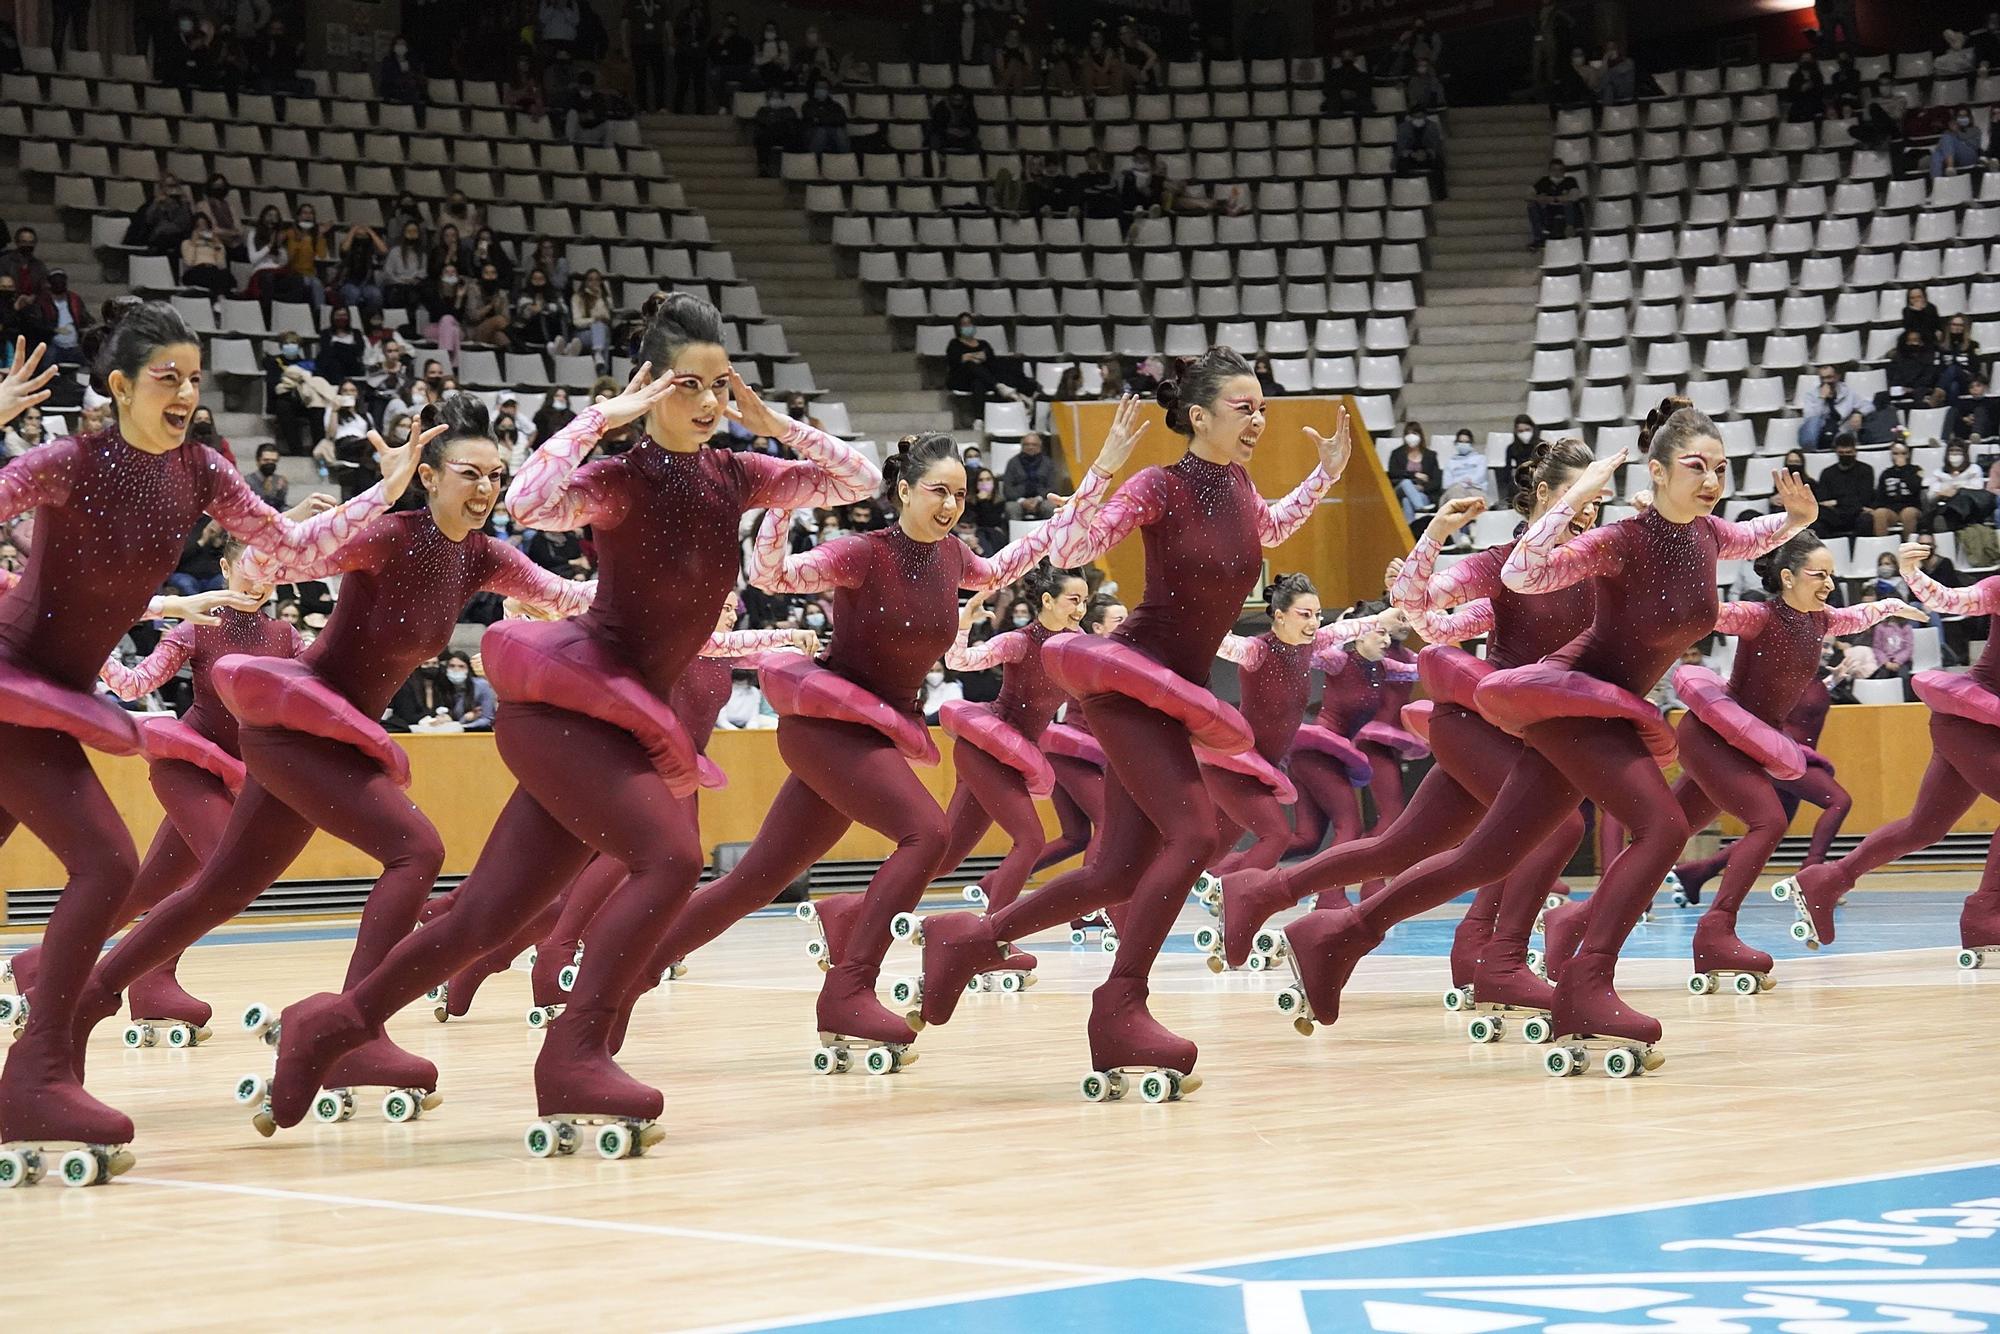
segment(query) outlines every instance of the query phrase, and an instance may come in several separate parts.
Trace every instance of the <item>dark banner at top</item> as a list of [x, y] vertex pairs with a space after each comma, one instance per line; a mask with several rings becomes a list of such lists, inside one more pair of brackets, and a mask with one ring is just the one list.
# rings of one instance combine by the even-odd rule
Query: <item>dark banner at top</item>
[[1317, 0], [1313, 6], [1322, 47], [1352, 46], [1360, 50], [1390, 42], [1419, 17], [1439, 31], [1474, 27], [1503, 20], [1531, 20], [1537, 9], [1537, 0]]

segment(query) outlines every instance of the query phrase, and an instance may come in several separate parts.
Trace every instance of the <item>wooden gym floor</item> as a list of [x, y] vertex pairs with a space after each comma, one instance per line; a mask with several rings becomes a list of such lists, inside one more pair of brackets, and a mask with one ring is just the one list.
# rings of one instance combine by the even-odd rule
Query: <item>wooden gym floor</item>
[[[1206, 916], [1188, 910], [1155, 976], [1155, 1013], [1201, 1044], [1205, 1087], [1180, 1105], [1085, 1104], [1083, 1018], [1106, 956], [1058, 937], [1036, 942], [1043, 980], [1024, 996], [969, 995], [952, 1025], [922, 1034], [919, 1064], [895, 1077], [813, 1075], [809, 927], [776, 914], [746, 923], [692, 961], [691, 975], [647, 1000], [625, 1051], [627, 1068], [667, 1090], [666, 1141], [641, 1161], [532, 1160], [520, 1144], [533, 1110], [525, 972], [490, 980], [469, 1018], [439, 1026], [422, 1006], [395, 1022], [397, 1039], [441, 1065], [446, 1103], [414, 1125], [387, 1125], [369, 1098], [351, 1122], [257, 1138], [230, 1095], [237, 1076], [269, 1068], [268, 1052], [232, 1027], [247, 1001], [285, 1002], [338, 981], [352, 933], [340, 924], [234, 929], [189, 953], [182, 978], [217, 1006], [216, 1036], [198, 1051], [125, 1051], [108, 1024], [92, 1057], [92, 1088], [138, 1121], [137, 1168], [110, 1188], [0, 1191], [0, 1233], [19, 1268], [7, 1302], [13, 1329], [211, 1329], [232, 1324], [415, 1323], [427, 1328], [682, 1328], [815, 1320], [872, 1310], [843, 1328], [997, 1329], [1072, 1317], [1096, 1327], [1218, 1328], [1188, 1294], [1226, 1298], [1233, 1328], [1471, 1330], [1541, 1326], [1540, 1318], [1409, 1316], [1407, 1303], [1368, 1303], [1365, 1321], [1264, 1301], [1264, 1285], [1199, 1273], [1227, 1258], [1303, 1250], [1345, 1254], [1356, 1243], [1964, 1164], [1995, 1156], [1993, 1023], [2000, 973], [1955, 969], [1957, 897], [1973, 882], [1971, 873], [1879, 876], [1843, 910], [1839, 944], [1805, 957], [1783, 935], [1791, 913], [1759, 890], [1743, 916], [1745, 937], [1780, 954], [1778, 990], [1756, 998], [1687, 994], [1685, 949], [1694, 914], [1662, 907], [1621, 971], [1625, 993], [1666, 1023], [1665, 1068], [1636, 1080], [1548, 1079], [1519, 1038], [1477, 1048], [1440, 1004], [1453, 910], [1403, 927], [1361, 970], [1337, 1028], [1301, 1039], [1270, 1004], [1282, 974], [1210, 976], [1187, 936]], [[1564, 1261], [1527, 1245], [1507, 1273], [1564, 1272]], [[1112, 1318], [1087, 1314], [1098, 1290], [1138, 1294]], [[895, 946], [883, 982], [914, 968], [915, 951]], [[1471, 1272], [1418, 1254], [1414, 1275]]]

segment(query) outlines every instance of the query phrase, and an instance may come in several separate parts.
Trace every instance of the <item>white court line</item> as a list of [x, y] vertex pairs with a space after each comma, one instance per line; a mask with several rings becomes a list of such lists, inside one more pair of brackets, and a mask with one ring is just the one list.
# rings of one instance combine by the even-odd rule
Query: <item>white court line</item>
[[1926, 1271], [1829, 1270], [1799, 1271], [1676, 1271], [1638, 1273], [1454, 1276], [1435, 1278], [1258, 1280], [1245, 1286], [1286, 1286], [1300, 1291], [1485, 1289], [1490, 1288], [1522, 1289], [1615, 1286], [1661, 1286], [1727, 1283], [1750, 1285], [1814, 1285], [1851, 1282], [2000, 1282], [2000, 1268]]
[[[1157, 1276], [1147, 1271], [1053, 1260], [1007, 1257], [777, 1236], [626, 1221], [598, 1219], [391, 1200], [257, 1186], [125, 1176], [122, 1184], [290, 1201], [491, 1222], [572, 1228], [577, 1230], [719, 1242], [773, 1249], [828, 1253], [998, 1269], [1031, 1270], [1074, 1275], [1093, 1281], [1118, 1281]], [[1211, 1286], [1233, 1286], [1237, 1280], [1189, 1275], [1175, 1281], [1194, 1281]]]

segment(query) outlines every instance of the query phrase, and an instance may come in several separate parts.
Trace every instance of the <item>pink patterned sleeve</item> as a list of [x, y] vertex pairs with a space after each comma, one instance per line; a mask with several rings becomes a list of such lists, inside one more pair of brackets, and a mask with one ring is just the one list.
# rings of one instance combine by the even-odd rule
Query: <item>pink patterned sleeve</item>
[[778, 460], [759, 455], [741, 455], [744, 462], [753, 468], [754, 482], [747, 506], [751, 508], [771, 506], [790, 508], [843, 505], [872, 497], [882, 485], [882, 474], [875, 464], [856, 448], [803, 422], [792, 421], [781, 441], [801, 457], [797, 460]]
[[[323, 578], [332, 575], [380, 568], [394, 542], [392, 526], [370, 523], [347, 535], [344, 540], [311, 553], [309, 557], [288, 560], [254, 546], [247, 547], [238, 562], [244, 576], [261, 585]], [[324, 518], [341, 512], [337, 509], [317, 517]]]
[[1433, 573], [1441, 551], [1440, 544], [1427, 533], [1410, 555], [1388, 592], [1391, 603], [1413, 615], [1454, 607], [1474, 599], [1494, 596], [1501, 588], [1499, 569], [1503, 557], [1497, 549], [1481, 552], [1455, 563], [1441, 573]]
[[1258, 497], [1258, 531], [1261, 544], [1266, 547], [1274, 547], [1284, 542], [1298, 530], [1312, 514], [1323, 497], [1338, 478], [1318, 464], [1293, 491], [1274, 505]]
[[786, 594], [806, 594], [859, 585], [865, 576], [868, 561], [862, 544], [870, 539], [858, 536], [841, 537], [804, 553], [790, 554], [786, 539], [791, 523], [791, 511], [776, 508], [766, 511], [745, 570], [750, 583], [765, 591]]
[[1420, 676], [1415, 662], [1386, 657], [1383, 661], [1385, 681], [1406, 684], [1416, 682]]
[[1623, 523], [1594, 528], [1566, 542], [1562, 541], [1574, 517], [1573, 510], [1560, 502], [1553, 505], [1527, 529], [1508, 556], [1502, 568], [1501, 579], [1508, 589], [1525, 594], [1545, 593], [1575, 585], [1583, 580], [1616, 572], [1623, 565]]
[[545, 531], [573, 531], [589, 525], [614, 526], [624, 515], [624, 493], [611, 482], [611, 470], [604, 468], [580, 469], [606, 428], [604, 415], [598, 407], [586, 408], [536, 449], [515, 478], [507, 493], [508, 511], [517, 525]]
[[1261, 669], [1267, 654], [1265, 643], [1261, 638], [1226, 634], [1215, 656], [1220, 659], [1235, 663], [1246, 671], [1253, 673]]
[[1923, 606], [1943, 614], [1967, 616], [1989, 614], [2000, 609], [2000, 577], [1988, 578], [1969, 588], [1949, 588], [1940, 584], [1918, 568], [1910, 573], [1907, 580], [1912, 593]]
[[1738, 523], [1709, 516], [1709, 521], [1718, 537], [1719, 559], [1753, 559], [1781, 545], [1806, 527], [1805, 523], [1794, 520], [1783, 512], [1760, 517], [1747, 523]]
[[721, 632], [711, 634], [701, 649], [699, 656], [718, 659], [734, 658], [770, 651], [797, 650], [792, 632], [778, 629]]
[[1324, 647], [1316, 645], [1311, 662], [1311, 667], [1322, 672], [1329, 679], [1337, 677], [1344, 673], [1353, 660], [1353, 655], [1336, 646]]
[[1380, 622], [1380, 614], [1370, 616], [1339, 619], [1323, 627], [1315, 633], [1315, 654], [1326, 653], [1357, 638], [1378, 626]]
[[1062, 535], [1055, 527], [1057, 520], [1051, 519], [1040, 524], [1027, 536], [1008, 544], [990, 557], [983, 557], [966, 545], [960, 580], [961, 589], [983, 592], [1014, 582], [1040, 562]]
[[1428, 610], [1417, 613], [1412, 620], [1417, 633], [1428, 643], [1454, 645], [1489, 635], [1495, 626], [1497, 618], [1490, 598], [1478, 598], [1458, 605], [1448, 613]]
[[1872, 627], [1896, 613], [1916, 610], [1901, 599], [1883, 599], [1872, 603], [1864, 603], [1849, 607], [1828, 609], [1827, 634], [1837, 636], [1850, 635]]
[[161, 638], [150, 654], [135, 666], [127, 667], [115, 657], [109, 659], [98, 674], [118, 698], [129, 701], [140, 698], [174, 677], [188, 661], [193, 651], [193, 627], [183, 623]]
[[1755, 638], [1768, 625], [1771, 614], [1770, 604], [1764, 603], [1731, 601], [1719, 606], [1715, 627], [1715, 632], [1747, 640]]
[[242, 475], [213, 452], [209, 471], [213, 480], [205, 508], [220, 526], [248, 546], [241, 563], [245, 574], [258, 583], [315, 577], [303, 571], [324, 564], [389, 508], [383, 482], [331, 510], [297, 522], [274, 510], [252, 492]]
[[1074, 567], [1092, 562], [1134, 530], [1157, 520], [1166, 510], [1164, 471], [1150, 467], [1131, 477], [1108, 502], [1103, 496], [1110, 482], [1093, 468], [1086, 470], [1083, 480], [1069, 502], [1057, 511], [1045, 526], [1054, 538], [1047, 554], [1058, 567]]
[[26, 452], [0, 470], [0, 523], [46, 505], [60, 505], [67, 501], [80, 443], [73, 437]]
[[999, 665], [1020, 661], [1029, 654], [1031, 637], [1024, 631], [1010, 631], [993, 637], [977, 645], [967, 644], [969, 629], [961, 628], [956, 640], [945, 656], [946, 665], [953, 670], [962, 672], [983, 671]]
[[503, 542], [482, 538], [485, 548], [485, 570], [481, 587], [505, 598], [513, 598], [545, 614], [564, 619], [587, 611], [593, 603], [597, 588], [597, 580], [577, 582], [562, 579], [530, 561], [522, 552]]

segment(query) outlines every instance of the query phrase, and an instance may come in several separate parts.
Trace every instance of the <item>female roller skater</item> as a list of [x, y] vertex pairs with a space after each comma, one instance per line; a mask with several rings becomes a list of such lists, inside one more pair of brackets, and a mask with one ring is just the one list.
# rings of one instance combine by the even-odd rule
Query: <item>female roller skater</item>
[[[1392, 601], [1418, 620], [1420, 633], [1433, 644], [1417, 660], [1431, 702], [1430, 743], [1437, 762], [1423, 779], [1401, 817], [1368, 838], [1337, 846], [1295, 866], [1224, 878], [1221, 919], [1225, 960], [1234, 968], [1249, 958], [1270, 916], [1314, 893], [1339, 895], [1341, 886], [1400, 873], [1461, 841], [1475, 826], [1520, 756], [1522, 742], [1485, 720], [1471, 704], [1471, 689], [1486, 672], [1536, 662], [1580, 634], [1590, 624], [1595, 595], [1587, 583], [1536, 597], [1514, 593], [1500, 578], [1514, 542], [1484, 551], [1434, 574], [1444, 544], [1483, 510], [1483, 501], [1468, 499], [1447, 502], [1390, 585]], [[1511, 912], [1501, 916], [1502, 888], [1498, 879], [1480, 891], [1454, 937], [1451, 958], [1453, 1008], [1460, 1008], [1482, 988], [1490, 1003], [1546, 1009], [1549, 990], [1526, 966], [1527, 941], [1544, 894], [1583, 836], [1582, 818], [1574, 813], [1521, 864]], [[1586, 445], [1574, 439], [1543, 442], [1523, 471], [1514, 506], [1530, 524], [1544, 516], [1593, 458]], [[1556, 537], [1565, 541], [1587, 530], [1596, 519], [1594, 497]], [[1482, 636], [1488, 639], [1484, 662], [1447, 645]]]
[[1521, 735], [1526, 746], [1486, 816], [1459, 848], [1412, 868], [1361, 908], [1311, 914], [1286, 928], [1307, 1017], [1331, 1023], [1353, 965], [1382, 939], [1386, 926], [1514, 869], [1528, 852], [1551, 838], [1584, 795], [1626, 825], [1632, 840], [1599, 881], [1596, 909], [1577, 954], [1563, 967], [1550, 1007], [1555, 1037], [1576, 1040], [1549, 1053], [1550, 1074], [1580, 1071], [1582, 1041], [1613, 1043], [1606, 1070], [1622, 1076], [1658, 1063], [1659, 1023], [1627, 1006], [1612, 988], [1617, 951], [1687, 838], [1687, 824], [1658, 770], [1673, 754], [1673, 735], [1643, 695], [1692, 642], [1713, 630], [1717, 611], [1715, 561], [1759, 556], [1809, 525], [1818, 507], [1803, 479], [1780, 472], [1774, 489], [1787, 512], [1740, 525], [1712, 518], [1728, 465], [1712, 421], [1690, 408], [1652, 425], [1648, 454], [1654, 503], [1639, 516], [1562, 541], [1582, 507], [1599, 496], [1624, 462], [1623, 451], [1591, 465], [1519, 540], [1502, 567], [1502, 580], [1513, 592], [1540, 595], [1593, 579], [1597, 603], [1588, 629], [1539, 663], [1493, 673], [1474, 690], [1473, 705], [1491, 721]]
[[[939, 758], [915, 703], [926, 672], [970, 628], [957, 603], [959, 589], [983, 592], [1015, 580], [1040, 560], [1067, 525], [1086, 520], [1095, 500], [1086, 493], [1029, 536], [984, 559], [951, 534], [963, 511], [967, 479], [955, 445], [947, 435], [917, 436], [902, 455], [897, 525], [828, 542], [800, 555], [787, 552], [788, 513], [767, 513], [752, 552], [748, 578], [765, 591], [784, 594], [833, 593], [834, 640], [820, 660], [765, 665], [765, 693], [779, 712], [778, 745], [790, 774], [737, 867], [697, 893], [667, 932], [660, 958], [681, 959], [748, 914], [767, 906], [857, 822], [896, 842], [863, 895], [817, 904], [829, 966], [815, 1009], [822, 1045], [815, 1066], [826, 1074], [845, 1067], [850, 1048], [866, 1048], [871, 1071], [891, 1071], [907, 1061], [916, 1030], [878, 1001], [874, 988], [896, 917], [915, 908], [946, 850], [945, 814], [910, 767]], [[1127, 450], [1137, 416], [1135, 400], [1120, 407], [1106, 453]], [[1010, 755], [1033, 748], [1016, 733]], [[994, 732], [986, 744], [1003, 747], [1009, 738]]]
[[[591, 921], [578, 980], [535, 1065], [537, 1098], [543, 1117], [649, 1123], [663, 1110], [663, 1095], [619, 1070], [608, 1046], [614, 1025], [641, 982], [666, 927], [698, 880], [704, 860], [686, 800], [698, 785], [694, 750], [667, 703], [679, 678], [700, 653], [739, 568], [738, 525], [750, 508], [846, 504], [875, 494], [881, 474], [864, 456], [832, 437], [773, 412], [731, 371], [716, 307], [681, 293], [649, 300], [640, 371], [622, 395], [588, 409], [536, 450], [509, 490], [509, 508], [517, 524], [554, 530], [591, 526], [601, 567], [599, 596], [589, 615], [560, 623], [506, 622], [490, 630], [481, 648], [490, 680], [503, 702], [495, 727], [498, 750], [520, 782], [453, 905], [342, 994], [314, 996], [289, 1008], [283, 1026], [270, 1108], [276, 1125], [293, 1125], [304, 1115], [330, 1063], [392, 1014], [514, 935], [572, 881], [594, 852], [610, 855], [628, 875]], [[734, 394], [732, 416], [753, 433], [781, 440], [799, 459], [706, 448]], [[602, 433], [645, 417], [647, 434], [626, 453], [583, 465]]]
[[[1264, 430], [1264, 397], [1246, 361], [1225, 347], [1180, 366], [1158, 391], [1169, 429], [1189, 439], [1189, 452], [1169, 467], [1143, 469], [1054, 555], [1065, 564], [1093, 559], [1136, 529], [1142, 531], [1147, 572], [1145, 598], [1117, 634], [1106, 640], [1075, 635], [1043, 650], [1056, 682], [1080, 700], [1114, 774], [1105, 789], [1105, 821], [1096, 855], [1084, 866], [990, 917], [950, 914], [924, 923], [923, 1019], [946, 1021], [968, 979], [1002, 952], [1000, 945], [1127, 899], [1111, 978], [1095, 992], [1088, 1030], [1093, 1069], [1085, 1093], [1095, 1099], [1123, 1093], [1124, 1069], [1144, 1070], [1140, 1092], [1154, 1101], [1194, 1087], [1195, 1046], [1159, 1025], [1146, 1010], [1148, 974], [1190, 886], [1214, 856], [1214, 811], [1201, 777], [1195, 747], [1236, 754], [1254, 740], [1242, 716], [1206, 690], [1212, 659], [1259, 576], [1263, 547], [1279, 545], [1302, 525], [1348, 463], [1351, 436], [1344, 410], [1330, 440], [1309, 431], [1319, 463], [1287, 498], [1272, 506], [1259, 497], [1245, 468]], [[1108, 452], [1083, 480], [1078, 497], [1099, 494], [1124, 455]]]
[[1749, 989], [1771, 987], [1772, 957], [1741, 942], [1735, 931], [1737, 911], [1783, 834], [1787, 817], [1772, 780], [1792, 781], [1807, 767], [1802, 750], [1780, 727], [1806, 685], [1816, 680], [1825, 636], [1858, 634], [1890, 615], [1927, 623], [1928, 614], [1895, 598], [1835, 610], [1827, 605], [1835, 580], [1833, 557], [1816, 535], [1807, 530], [1758, 562], [1771, 601], [1730, 603], [1720, 608], [1716, 630], [1740, 639], [1728, 686], [1704, 667], [1682, 666], [1673, 673], [1676, 693], [1688, 707], [1676, 734], [1684, 776], [1674, 790], [1690, 829], [1704, 828], [1719, 808], [1743, 822], [1747, 832], [1730, 846], [1717, 897], [1697, 926], [1693, 942], [1694, 988], [1708, 991], [1721, 977], [1750, 978]]
[[[84, 1092], [76, 1021], [79, 999], [92, 965], [129, 897], [138, 864], [133, 842], [85, 756], [83, 746], [128, 755], [140, 748], [134, 722], [123, 710], [91, 694], [94, 679], [117, 642], [179, 560], [187, 536], [205, 512], [230, 534], [293, 560], [332, 544], [382, 510], [407, 484], [415, 459], [384, 450], [382, 482], [341, 508], [297, 524], [264, 505], [220, 453], [184, 447], [202, 381], [198, 341], [171, 306], [144, 302], [127, 313], [106, 339], [103, 355], [118, 425], [109, 430], [66, 439], [28, 452], [0, 471], [0, 521], [34, 510], [36, 531], [26, 571], [0, 603], [0, 804], [8, 828], [23, 823], [60, 858], [70, 878], [44, 933], [31, 1014], [0, 1075], [0, 1142], [31, 1147], [52, 1142], [98, 1146], [64, 1168], [65, 1178], [86, 1183], [117, 1164], [106, 1152], [131, 1140], [131, 1120]], [[39, 357], [18, 344], [14, 367], [0, 382], [0, 420], [10, 419], [40, 396]], [[23, 1158], [9, 1158], [9, 1176], [18, 1181]]]
[[[1052, 798], [1060, 826], [1058, 839], [1048, 843], [1029, 874], [1037, 874], [1081, 854], [1087, 856], [1102, 825], [1104, 768], [1103, 754], [1090, 732], [1081, 706], [1066, 697], [1062, 718], [1045, 729], [1039, 744], [1053, 771], [1056, 787]], [[1084, 613], [1080, 628], [1086, 634], [1101, 637], [1113, 635], [1129, 614], [1125, 605], [1101, 594]]]
[[[1799, 916], [1792, 934], [1812, 948], [1835, 939], [1834, 907], [1862, 876], [1941, 839], [1980, 795], [2000, 795], [2000, 635], [1994, 635], [1970, 673], [1922, 672], [1912, 680], [1919, 697], [1929, 706], [1933, 753], [1908, 815], [1874, 830], [1846, 857], [1802, 870], [1773, 888], [1775, 897], [1792, 899]], [[1945, 615], [1990, 615], [2000, 608], [2000, 577], [1990, 577], [1969, 588], [1945, 588], [1921, 570], [1929, 551], [1919, 543], [1905, 543], [1898, 552], [1902, 573], [1918, 603]], [[1991, 844], [1981, 881], [1962, 908], [1960, 967], [1977, 968], [2000, 947], [2000, 839]]]
[[[334, 615], [310, 648], [296, 660], [227, 657], [214, 669], [218, 693], [239, 721], [241, 751], [249, 775], [217, 848], [191, 884], [161, 903], [97, 966], [79, 1009], [79, 1034], [115, 1008], [117, 994], [244, 909], [285, 871], [318, 828], [346, 841], [384, 866], [363, 913], [348, 974], [358, 976], [410, 931], [442, 865], [443, 845], [433, 825], [407, 796], [408, 758], [375, 721], [413, 669], [446, 648], [462, 607], [480, 590], [492, 591], [560, 616], [587, 609], [593, 587], [563, 581], [480, 531], [497, 499], [506, 464], [491, 436], [485, 406], [470, 395], [454, 395], [430, 410], [416, 442], [427, 506], [382, 516], [334, 549], [302, 557], [275, 557], [251, 547], [241, 565], [262, 583], [344, 576]], [[435, 1092], [435, 1067], [397, 1048], [380, 1030], [337, 1073], [335, 1088], [369, 1087]]]

